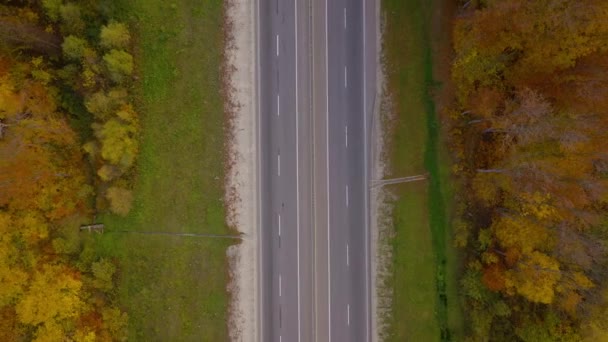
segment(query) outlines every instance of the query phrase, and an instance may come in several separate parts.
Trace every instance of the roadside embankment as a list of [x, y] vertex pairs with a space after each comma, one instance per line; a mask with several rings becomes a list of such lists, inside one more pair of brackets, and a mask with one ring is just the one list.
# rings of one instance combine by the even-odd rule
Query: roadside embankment
[[450, 14], [445, 9], [447, 1], [395, 0], [382, 0], [383, 38], [382, 59], [386, 80], [386, 89], [381, 108], [381, 120], [386, 138], [383, 159], [386, 164], [384, 178], [388, 179], [427, 174], [427, 180], [388, 185], [383, 188], [387, 216], [380, 217], [379, 242], [379, 302], [381, 306], [379, 339], [389, 341], [450, 341], [460, 330], [461, 323], [456, 282], [457, 255], [451, 243], [450, 211], [451, 205], [449, 165], [438, 113], [442, 100], [440, 82], [447, 82], [447, 75], [438, 72], [437, 53], [445, 53], [444, 44], [449, 47], [450, 41], [441, 27], [446, 21], [436, 19]]

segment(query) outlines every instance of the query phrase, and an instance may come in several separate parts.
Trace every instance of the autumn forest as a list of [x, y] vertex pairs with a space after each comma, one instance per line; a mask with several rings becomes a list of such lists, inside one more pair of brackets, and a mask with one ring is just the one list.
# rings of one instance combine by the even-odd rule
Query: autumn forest
[[92, 220], [98, 211], [109, 210], [122, 216], [129, 211], [132, 197], [130, 193], [132, 170], [138, 149], [138, 116], [131, 102], [130, 88], [133, 70], [130, 33], [126, 25], [112, 20], [111, 9], [95, 6], [96, 1], [65, 2], [59, 0], [15, 1], [0, 7], [0, 284], [0, 341], [57, 341], [69, 339], [75, 341], [101, 341], [122, 340], [126, 334], [127, 314], [115, 306], [113, 289], [117, 266], [112, 260], [96, 257], [91, 248], [77, 237], [79, 224]]
[[461, 185], [456, 218], [453, 224], [455, 232], [454, 241], [465, 253], [461, 289], [468, 318], [467, 336], [469, 341], [604, 341], [608, 339], [608, 249], [608, 50], [608, 2], [601, 0], [570, 1], [566, 0], [462, 1], [453, 25], [454, 58], [452, 68], [452, 77], [457, 100], [449, 113], [449, 139], [454, 161], [453, 172]]

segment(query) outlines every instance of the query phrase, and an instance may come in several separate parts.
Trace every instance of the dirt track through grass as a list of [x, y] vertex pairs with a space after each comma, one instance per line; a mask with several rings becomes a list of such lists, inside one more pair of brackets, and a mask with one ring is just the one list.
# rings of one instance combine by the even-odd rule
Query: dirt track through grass
[[220, 68], [223, 46], [222, 0], [177, 0], [168, 2], [160, 0], [120, 0], [126, 18], [138, 32], [139, 95], [142, 129], [141, 150], [137, 167], [134, 210], [126, 217], [106, 216], [102, 218], [107, 232], [95, 241], [100, 253], [117, 259], [121, 268], [117, 293], [121, 304], [130, 314], [129, 341], [227, 341], [227, 321], [228, 295], [226, 291], [228, 276], [225, 250], [234, 240], [195, 237], [132, 234], [116, 232], [125, 230], [223, 235], [235, 234], [224, 224], [223, 183], [224, 116], [222, 99], [219, 92], [221, 87]]
[[459, 333], [461, 322], [457, 296], [455, 272], [456, 254], [451, 245], [448, 217], [450, 202], [448, 163], [441, 137], [432, 90], [438, 86], [434, 80], [433, 65], [433, 41], [437, 40], [432, 29], [432, 14], [442, 0], [429, 1], [419, 0], [384, 0], [382, 8], [386, 26], [383, 49], [390, 99], [396, 118], [388, 126], [392, 127], [388, 146], [392, 177], [401, 177], [429, 173], [429, 181], [391, 186], [399, 198], [393, 205], [394, 234], [391, 240], [392, 252], [392, 272], [387, 290], [392, 294], [392, 305], [389, 316], [387, 341], [426, 341], [451, 340], [455, 330]]

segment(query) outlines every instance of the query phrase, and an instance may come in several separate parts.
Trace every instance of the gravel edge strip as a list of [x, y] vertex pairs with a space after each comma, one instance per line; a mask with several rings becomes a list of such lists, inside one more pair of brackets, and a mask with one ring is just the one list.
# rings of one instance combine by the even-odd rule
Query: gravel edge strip
[[230, 282], [228, 287], [231, 297], [229, 312], [229, 336], [231, 341], [254, 341], [257, 334], [258, 274], [258, 239], [256, 191], [257, 177], [256, 113], [255, 64], [255, 13], [254, 6], [256, 2], [248, 0], [227, 0], [225, 13], [229, 22], [227, 35], [230, 41], [225, 55], [229, 88], [229, 96], [234, 105], [229, 146], [228, 151], [232, 164], [229, 169], [226, 187], [226, 194], [229, 205], [229, 214], [226, 222], [243, 234], [241, 243], [230, 247], [227, 251], [230, 268]]

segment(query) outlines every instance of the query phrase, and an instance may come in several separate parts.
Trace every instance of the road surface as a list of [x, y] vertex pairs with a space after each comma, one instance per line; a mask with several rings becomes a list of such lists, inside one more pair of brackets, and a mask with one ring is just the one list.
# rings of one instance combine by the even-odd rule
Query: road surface
[[375, 27], [376, 6], [374, 0], [258, 0], [257, 18], [258, 68], [258, 132], [260, 180], [260, 306], [259, 311], [260, 341], [371, 341], [368, 179], [368, 132], [375, 91], [376, 38]]

